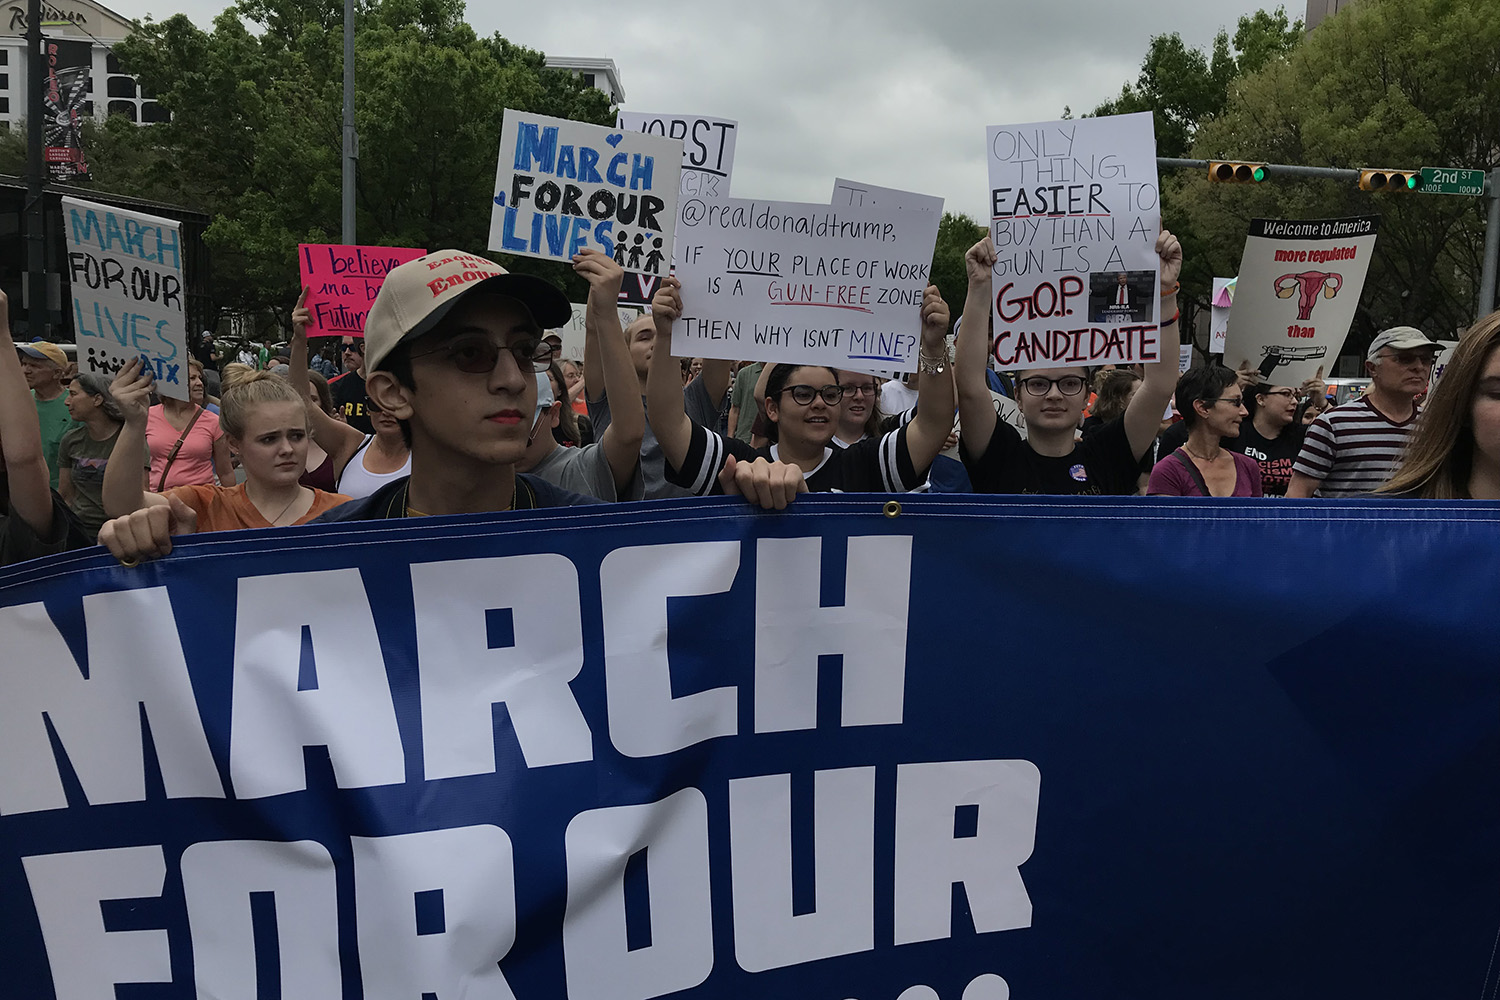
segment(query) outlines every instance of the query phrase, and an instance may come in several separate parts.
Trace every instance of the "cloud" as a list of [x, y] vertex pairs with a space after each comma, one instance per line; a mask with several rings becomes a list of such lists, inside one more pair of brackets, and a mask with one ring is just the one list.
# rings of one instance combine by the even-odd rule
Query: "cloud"
[[[921, 6], [895, 0], [764, 0], [756, 4], [671, 0], [640, 7], [586, 3], [547, 5], [511, 0], [471, 2], [467, 18], [482, 36], [499, 32], [512, 41], [557, 56], [612, 57], [619, 68], [629, 110], [697, 114], [736, 119], [740, 124], [733, 187], [736, 196], [824, 202], [836, 176], [942, 196], [950, 209], [983, 217], [987, 190], [984, 139], [986, 125], [1057, 119], [1066, 105], [1079, 114], [1114, 96], [1125, 81], [1134, 80], [1151, 35], [1178, 31], [1189, 45], [1208, 46], [1216, 30], [1261, 7], [1244, 0], [1212, 5], [1163, 0], [996, 3], [991, 0], [946, 0]], [[221, 5], [203, 0], [175, 0], [198, 24], [208, 26]], [[148, 0], [130, 0], [111, 5], [125, 16], [167, 15]]]

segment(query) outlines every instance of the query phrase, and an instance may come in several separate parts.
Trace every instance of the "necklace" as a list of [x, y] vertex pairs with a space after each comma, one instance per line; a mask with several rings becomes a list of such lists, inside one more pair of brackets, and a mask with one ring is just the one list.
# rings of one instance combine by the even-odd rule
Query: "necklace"
[[1182, 447], [1190, 456], [1206, 463], [1211, 464], [1224, 454], [1223, 449], [1219, 449], [1212, 457], [1201, 456], [1195, 453], [1185, 444]]
[[298, 491], [290, 502], [273, 518], [268, 518], [268, 523], [273, 526], [277, 526], [277, 522], [300, 500], [302, 496], [300, 486]]

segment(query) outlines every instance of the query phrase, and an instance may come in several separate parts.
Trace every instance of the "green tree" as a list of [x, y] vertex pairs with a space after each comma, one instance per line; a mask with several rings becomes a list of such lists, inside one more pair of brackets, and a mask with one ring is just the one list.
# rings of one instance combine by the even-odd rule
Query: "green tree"
[[944, 212], [939, 227], [930, 273], [930, 282], [937, 286], [955, 318], [961, 313], [967, 294], [967, 275], [965, 255], [972, 246], [987, 235], [987, 228], [968, 215], [960, 213]]
[[[214, 254], [214, 295], [221, 308], [285, 319], [297, 294], [296, 244], [339, 241], [341, 229], [343, 31], [341, 0], [245, 0], [220, 14], [206, 33], [180, 14], [161, 22], [146, 21], [115, 50], [121, 61], [173, 116], [170, 122], [140, 129], [151, 148], [96, 158], [95, 185], [133, 195], [142, 188], [212, 216], [205, 238]], [[462, 0], [361, 0], [356, 15], [356, 123], [361, 139], [356, 192], [357, 239], [363, 244], [485, 248], [502, 111], [506, 107], [605, 124], [613, 120], [607, 97], [563, 71], [545, 68], [542, 55], [499, 38], [480, 39], [465, 21]], [[506, 266], [545, 275], [581, 294], [577, 279], [562, 265], [505, 258]]]
[[[1500, 20], [1487, 0], [1363, 0], [1324, 22], [1285, 59], [1273, 60], [1236, 84], [1226, 112], [1201, 126], [1195, 138], [1192, 155], [1335, 167], [1444, 165], [1494, 169], [1500, 156]], [[1482, 244], [1484, 203], [1479, 199], [1360, 192], [1353, 183], [1276, 177], [1260, 185], [1216, 185], [1200, 174], [1183, 174], [1165, 189], [1166, 202], [1193, 234], [1204, 265], [1218, 274], [1235, 274], [1251, 218], [1324, 218], [1380, 214], [1380, 233], [1347, 351], [1360, 354], [1376, 331], [1398, 323], [1418, 326], [1430, 334], [1450, 334], [1473, 319]]]

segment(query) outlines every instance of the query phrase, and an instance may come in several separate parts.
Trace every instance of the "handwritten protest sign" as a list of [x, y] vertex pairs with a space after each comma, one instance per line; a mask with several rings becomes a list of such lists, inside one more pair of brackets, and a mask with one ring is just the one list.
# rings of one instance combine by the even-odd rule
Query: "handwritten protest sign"
[[179, 222], [65, 196], [61, 199], [68, 254], [68, 268], [80, 372], [112, 376], [133, 358], [142, 357], [155, 374], [158, 393], [184, 400], [189, 398], [182, 258]]
[[309, 289], [307, 305], [312, 313], [313, 321], [308, 330], [308, 336], [363, 336], [366, 315], [389, 271], [403, 263], [422, 257], [427, 251], [420, 249], [376, 246], [320, 245], [301, 244], [297, 250], [302, 287]]
[[1209, 354], [1223, 354], [1225, 349], [1229, 319], [1237, 279], [1214, 277], [1211, 305], [1210, 345]]
[[[617, 118], [617, 128], [680, 139], [684, 142], [682, 171], [679, 185], [680, 205], [689, 198], [720, 199], [729, 197], [730, 184], [738, 123], [729, 120], [699, 116], [651, 114], [620, 111]], [[627, 275], [619, 296], [621, 302], [648, 306], [659, 285], [660, 275]]]
[[1225, 360], [1233, 368], [1250, 361], [1269, 380], [1282, 385], [1296, 385], [1315, 375], [1320, 367], [1329, 373], [1352, 324], [1377, 237], [1378, 216], [1329, 220], [1299, 221], [1252, 220], [1242, 259], [1228, 329]]
[[[562, 337], [563, 345], [560, 360], [581, 361], [584, 356], [586, 321], [586, 303], [573, 303], [570, 323], [556, 331]], [[617, 309], [621, 327], [623, 330], [641, 316], [641, 310], [622, 306]]]
[[995, 356], [1002, 370], [1158, 360], [1163, 350], [1160, 333], [1159, 260], [1153, 245], [1161, 228], [1153, 126], [1150, 113], [988, 128], [991, 226], [997, 257], [994, 269]]
[[683, 148], [681, 140], [537, 115], [508, 109], [504, 114], [489, 242], [493, 251], [567, 262], [584, 247], [608, 254], [627, 271], [653, 275], [665, 274], [671, 261]]
[[719, 202], [689, 201], [683, 206], [677, 274], [683, 285], [684, 314], [674, 327], [673, 351], [680, 356], [799, 362], [863, 369], [914, 370], [920, 333], [920, 312], [941, 213], [883, 208], [835, 208], [825, 205], [731, 199]]
[[1436, 385], [1452, 358], [1454, 351], [1458, 345], [1459, 341], [1448, 341], [1438, 340], [1439, 350], [1435, 360], [1432, 377], [1432, 386]]
[[830, 204], [841, 207], [877, 206], [881, 207], [933, 211], [941, 215], [944, 202], [942, 198], [852, 181], [842, 178], [836, 178]]

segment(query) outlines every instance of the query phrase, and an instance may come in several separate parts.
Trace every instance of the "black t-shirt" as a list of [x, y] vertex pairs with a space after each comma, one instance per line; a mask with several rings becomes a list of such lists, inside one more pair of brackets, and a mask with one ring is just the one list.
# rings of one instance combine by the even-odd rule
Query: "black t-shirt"
[[1225, 438], [1222, 443], [1225, 448], [1244, 454], [1258, 462], [1261, 471], [1263, 491], [1265, 496], [1285, 496], [1291, 479], [1294, 464], [1303, 444], [1306, 428], [1298, 421], [1293, 421], [1274, 439], [1267, 439], [1258, 432], [1250, 418], [1241, 422], [1240, 432], [1237, 438]]
[[[804, 478], [809, 492], [908, 492], [923, 485], [928, 469], [914, 469], [906, 441], [907, 427], [903, 425], [878, 438], [867, 438], [844, 448], [826, 447], [822, 463]], [[772, 461], [780, 460], [776, 446], [756, 449], [736, 438], [728, 438], [693, 421], [691, 442], [681, 471], [664, 462], [666, 480], [699, 496], [723, 493], [717, 478], [730, 454], [740, 461], [752, 462], [762, 457]]]
[[[369, 496], [347, 502], [324, 513], [308, 523], [324, 523], [402, 518], [407, 516], [407, 491], [410, 477], [406, 476], [386, 484]], [[570, 492], [531, 475], [516, 474], [515, 510], [536, 509], [598, 504], [598, 499]]]
[[1076, 445], [1068, 456], [1054, 457], [1039, 455], [1006, 421], [998, 420], [985, 452], [977, 456], [970, 454], [960, 437], [960, 452], [976, 493], [1066, 495], [1071, 494], [1132, 495], [1137, 492], [1141, 464], [1131, 448], [1122, 416], [1106, 424]]
[[39, 536], [24, 519], [15, 514], [8, 504], [4, 514], [0, 516], [0, 566], [11, 564], [63, 552], [93, 546], [94, 542], [87, 534], [57, 492], [52, 491], [52, 525], [47, 537]]
[[351, 371], [330, 380], [329, 385], [336, 408], [342, 413], [347, 423], [365, 434], [374, 434], [374, 429], [365, 408], [366, 398], [366, 388], [365, 379], [356, 371]]

